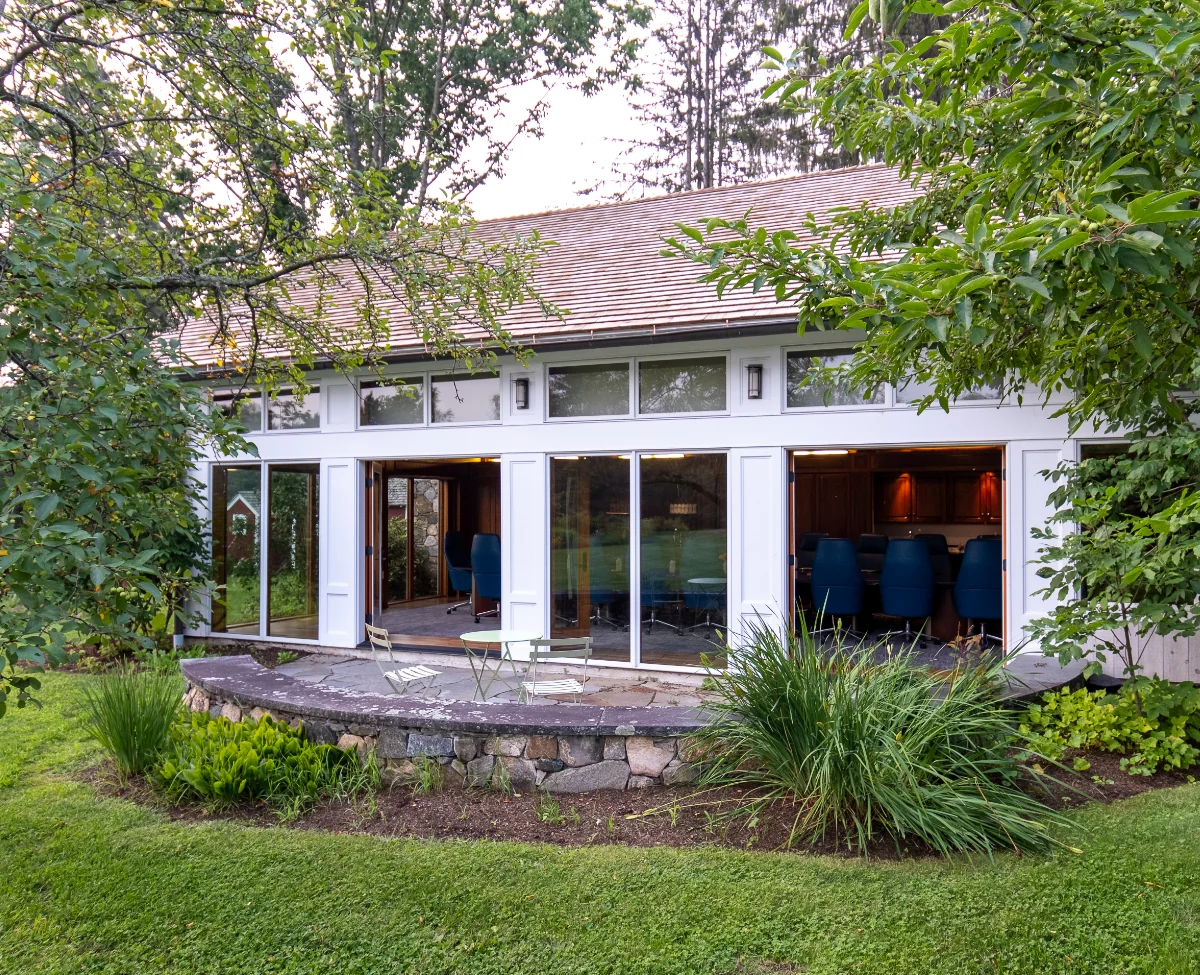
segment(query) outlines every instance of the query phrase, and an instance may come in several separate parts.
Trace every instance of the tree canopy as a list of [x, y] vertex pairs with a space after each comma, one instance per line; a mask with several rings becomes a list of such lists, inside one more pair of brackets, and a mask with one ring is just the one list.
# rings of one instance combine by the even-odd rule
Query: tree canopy
[[[303, 381], [304, 370], [319, 361], [344, 369], [378, 361], [393, 327], [385, 307], [399, 308], [430, 353], [487, 363], [499, 350], [515, 351], [501, 318], [515, 303], [538, 301], [529, 276], [543, 244], [535, 238], [479, 244], [468, 212], [451, 200], [423, 209], [391, 191], [391, 173], [350, 157], [323, 71], [311, 70], [320, 54], [321, 26], [306, 8], [274, 0], [202, 0], [184, 5], [133, 0], [10, 0], [0, 8], [0, 362], [0, 634], [7, 666], [0, 681], [0, 710], [9, 691], [23, 704], [37, 679], [17, 663], [59, 659], [72, 639], [144, 640], [152, 603], [174, 601], [204, 566], [204, 528], [190, 471], [203, 449], [233, 452], [247, 445], [187, 378], [176, 337], [186, 323], [205, 318], [214, 348], [230, 376]], [[335, 325], [329, 314], [329, 295], [352, 284], [357, 291], [355, 322]], [[483, 340], [463, 341], [462, 323], [482, 328]]]
[[[880, 2], [862, 2], [849, 29], [880, 32], [886, 41], [881, 54], [862, 66], [843, 62], [815, 79], [803, 66], [802, 56], [773, 59], [780, 73], [769, 92], [786, 107], [832, 128], [839, 145], [893, 167], [922, 190], [915, 202], [889, 210], [866, 204], [799, 228], [761, 228], [748, 218], [683, 228], [667, 249], [708, 265], [704, 276], [718, 288], [772, 288], [780, 301], [796, 303], [801, 328], [863, 330], [846, 376], [859, 387], [901, 382], [914, 378], [931, 386], [920, 405], [947, 408], [957, 395], [985, 383], [998, 387], [1006, 397], [1045, 402], [1074, 432], [1126, 431], [1137, 437], [1184, 438], [1169, 454], [1173, 459], [1122, 499], [1128, 509], [1147, 519], [1109, 527], [1120, 535], [1120, 557], [1114, 560], [1111, 537], [1085, 532], [1066, 564], [1041, 569], [1077, 620], [1095, 610], [1070, 633], [1051, 621], [1042, 643], [1067, 655], [1079, 654], [1111, 626], [1116, 599], [1131, 611], [1136, 632], [1195, 632], [1200, 541], [1193, 497], [1200, 483], [1190, 414], [1200, 378], [1197, 318], [1199, 276], [1195, 264], [1200, 181], [1200, 8], [1193, 0], [1173, 0], [1144, 8], [1103, 0], [917, 3], [903, 9], [948, 20], [943, 28], [910, 46], [888, 37], [885, 23], [867, 18]], [[1068, 470], [1059, 528], [1075, 519], [1074, 501], [1093, 491]], [[1157, 575], [1146, 545], [1181, 571]], [[1088, 547], [1089, 540], [1109, 537], [1107, 553]], [[1106, 491], [1122, 467], [1110, 467]]]

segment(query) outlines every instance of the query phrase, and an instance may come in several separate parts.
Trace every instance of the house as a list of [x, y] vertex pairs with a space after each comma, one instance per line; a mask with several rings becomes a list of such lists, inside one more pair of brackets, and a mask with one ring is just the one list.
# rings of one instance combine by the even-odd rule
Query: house
[[[879, 570], [890, 544], [918, 538], [927, 545], [938, 574], [931, 628], [940, 641], [985, 627], [1014, 647], [1025, 623], [1045, 609], [1030, 530], [1045, 523], [1051, 486], [1042, 472], [1094, 448], [1099, 439], [1072, 437], [1051, 404], [1000, 402], [984, 387], [943, 410], [915, 411], [915, 388], [817, 390], [800, 384], [809, 368], [847, 353], [846, 333], [797, 334], [794, 311], [765, 293], [736, 292], [720, 299], [689, 263], [660, 256], [661, 240], [679, 222], [745, 214], [769, 228], [800, 227], [805, 214], [858, 203], [897, 204], [914, 191], [885, 166], [864, 166], [766, 182], [484, 222], [483, 236], [539, 231], [553, 242], [536, 275], [542, 296], [570, 312], [563, 321], [522, 306], [506, 322], [517, 339], [536, 353], [527, 366], [506, 358], [496, 374], [467, 374], [447, 363], [430, 361], [398, 324], [388, 375], [407, 381], [407, 394], [377, 381], [317, 371], [303, 403], [286, 390], [263, 408], [261, 394], [251, 394], [242, 407], [260, 458], [213, 458], [206, 471], [215, 512], [237, 492], [257, 488], [267, 507], [254, 574], [242, 573], [242, 611], [234, 623], [218, 609], [195, 635], [353, 648], [364, 640], [364, 621], [384, 622], [399, 644], [418, 649], [452, 649], [463, 631], [489, 625], [553, 635], [590, 634], [604, 664], [626, 668], [687, 670], [721, 658], [723, 637], [756, 618], [784, 619], [797, 602], [812, 605], [821, 537], [849, 539], [867, 585], [863, 616], [877, 619]], [[452, 589], [444, 552], [451, 532], [460, 541], [500, 536], [500, 601], [449, 610], [465, 597]], [[1002, 581], [993, 620], [962, 616], [951, 592], [961, 563], [983, 552]], [[215, 361], [199, 326], [185, 335], [185, 349], [200, 363]], [[220, 526], [214, 534], [219, 566], [239, 556]], [[295, 551], [300, 537], [304, 558], [274, 559], [276, 547]], [[287, 505], [286, 531], [271, 511]]]

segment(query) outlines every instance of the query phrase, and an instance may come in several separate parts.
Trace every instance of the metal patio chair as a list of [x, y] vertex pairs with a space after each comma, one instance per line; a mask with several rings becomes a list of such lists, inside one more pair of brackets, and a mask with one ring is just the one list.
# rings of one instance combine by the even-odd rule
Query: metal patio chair
[[373, 657], [383, 677], [397, 694], [405, 696], [414, 685], [425, 684], [426, 691], [434, 678], [442, 673], [420, 664], [397, 669], [389, 634], [386, 629], [366, 624], [367, 635], [372, 648]]
[[[592, 651], [592, 637], [577, 638], [539, 639], [529, 641], [530, 648], [525, 678], [520, 685], [519, 699], [525, 703], [531, 703], [537, 695], [571, 694], [577, 697], [583, 692], [587, 679], [587, 667]], [[552, 662], [566, 659], [583, 660], [582, 681], [574, 678], [540, 681], [535, 677], [538, 662]]]

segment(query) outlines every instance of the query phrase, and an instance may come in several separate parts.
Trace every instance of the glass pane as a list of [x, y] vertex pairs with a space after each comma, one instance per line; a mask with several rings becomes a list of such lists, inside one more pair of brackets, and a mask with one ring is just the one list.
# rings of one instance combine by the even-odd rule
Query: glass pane
[[629, 459], [620, 457], [584, 457], [576, 458], [551, 458], [551, 560], [553, 609], [551, 637], [592, 636], [594, 657], [610, 660], [630, 662], [630, 576]]
[[320, 390], [312, 389], [304, 395], [302, 402], [299, 394], [285, 389], [271, 400], [268, 419], [268, 429], [273, 430], [308, 429], [320, 428]]
[[549, 416], [554, 417], [625, 415], [629, 414], [629, 364], [608, 364], [559, 367], [549, 369]]
[[432, 392], [432, 418], [434, 423], [467, 422], [482, 422], [498, 420], [500, 416], [500, 378], [496, 376], [468, 377], [433, 377], [431, 388]]
[[212, 519], [214, 571], [217, 591], [212, 608], [212, 631], [259, 635], [260, 595], [260, 517], [261, 507], [260, 468], [256, 465], [244, 467], [219, 467], [214, 470]]
[[724, 410], [726, 406], [726, 362], [724, 356], [639, 363], [639, 412], [645, 414], [697, 412]]
[[[934, 392], [935, 387], [932, 382], [917, 382], [913, 381], [896, 390], [896, 402], [901, 403], [911, 403]], [[986, 401], [997, 401], [1000, 396], [999, 385], [983, 383], [977, 388], [960, 393], [953, 402]]]
[[216, 393], [213, 398], [213, 407], [228, 416], [236, 416], [248, 432], [261, 432], [263, 420], [261, 393], [255, 392], [238, 394], [232, 393]]
[[790, 352], [787, 356], [787, 407], [813, 407], [884, 403], [884, 389], [880, 387], [869, 397], [842, 379], [832, 382], [805, 382], [807, 378], [821, 368], [840, 366], [850, 361], [851, 354], [832, 354], [812, 355], [801, 352]]
[[269, 472], [268, 604], [269, 608], [268, 634], [303, 639], [318, 639], [318, 497], [319, 465], [288, 465], [287, 467], [271, 466]]
[[439, 594], [439, 562], [441, 547], [441, 524], [440, 520], [441, 494], [441, 482], [436, 479], [417, 478], [412, 481], [412, 492], [410, 496], [412, 507], [413, 561], [412, 598], [435, 596]]
[[360, 425], [385, 425], [420, 424], [424, 422], [424, 395], [423, 380], [396, 380], [407, 385], [401, 386], [389, 386], [376, 381], [365, 381], [360, 384]]
[[723, 630], [726, 624], [727, 560], [726, 537], [726, 455], [720, 454], [643, 455], [640, 468], [641, 656], [642, 663], [700, 666], [703, 653], [711, 666], [725, 666]]
[[386, 581], [388, 602], [409, 599], [407, 576], [408, 526], [408, 505], [410, 482], [407, 477], [392, 477], [387, 479], [386, 536]]

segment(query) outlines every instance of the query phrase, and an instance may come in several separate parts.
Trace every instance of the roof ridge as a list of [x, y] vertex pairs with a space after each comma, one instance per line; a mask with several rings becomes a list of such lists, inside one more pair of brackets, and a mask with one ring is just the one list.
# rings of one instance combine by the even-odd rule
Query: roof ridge
[[564, 208], [533, 211], [483, 219], [477, 222], [480, 227], [544, 216], [552, 216], [604, 209], [654, 204], [669, 200], [740, 191], [749, 188], [768, 186], [870, 170], [895, 170], [886, 163], [864, 163], [858, 165], [826, 170], [815, 170], [767, 179], [660, 194], [656, 196], [646, 196], [635, 199], [599, 202]]

